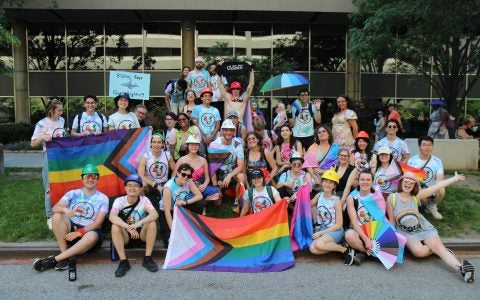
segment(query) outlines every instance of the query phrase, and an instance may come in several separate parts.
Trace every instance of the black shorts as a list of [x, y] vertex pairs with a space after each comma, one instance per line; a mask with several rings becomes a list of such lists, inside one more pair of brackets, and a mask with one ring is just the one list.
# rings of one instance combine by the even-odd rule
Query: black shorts
[[[86, 252], [89, 253], [98, 248], [101, 246], [104, 239], [104, 237], [103, 233], [101, 229], [94, 229], [96, 230], [91, 230], [96, 233], [98, 237], [97, 243], [90, 249]], [[70, 232], [73, 232], [81, 228], [84, 228], [84, 226], [75, 223], [70, 220], [71, 229]], [[77, 238], [71, 241], [67, 241], [67, 245], [70, 246], [72, 246], [82, 239], [80, 238], [82, 237], [77, 237]]]
[[[140, 237], [137, 239], [133, 239], [130, 233], [127, 230], [127, 232], [129, 239], [128, 243], [126, 245], [125, 243], [125, 248], [137, 248], [145, 246], [146, 242], [142, 240], [141, 239]], [[139, 227], [141, 228], [136, 228], [136, 230], [139, 234], [140, 235], [140, 233], [143, 227]]]

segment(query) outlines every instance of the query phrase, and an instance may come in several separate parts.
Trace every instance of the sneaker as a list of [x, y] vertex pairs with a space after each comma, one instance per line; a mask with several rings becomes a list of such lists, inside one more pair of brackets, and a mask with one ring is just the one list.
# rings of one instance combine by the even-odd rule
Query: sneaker
[[366, 259], [366, 258], [365, 254], [360, 252], [361, 253], [357, 253], [354, 258], [354, 262], [356, 266], [360, 266]]
[[55, 268], [55, 270], [60, 271], [67, 270], [68, 268], [68, 260], [63, 260], [61, 261], [56, 263]]
[[57, 262], [56, 262], [54, 258], [55, 256], [53, 255], [49, 256], [49, 257], [41, 259], [35, 259], [33, 263], [33, 267], [36, 271], [41, 272], [54, 268]]
[[438, 211], [437, 205], [429, 205], [425, 210], [426, 212], [431, 214], [435, 219], [439, 220], [443, 219], [443, 217]]
[[116, 271], [115, 272], [115, 276], [117, 277], [121, 277], [125, 275], [128, 270], [130, 270], [130, 265], [128, 259], [124, 259], [119, 262], [119, 265]]
[[144, 267], [149, 271], [152, 272], [156, 272], [158, 271], [158, 267], [156, 263], [153, 260], [151, 256], [145, 256], [143, 260], [142, 265]]
[[344, 264], [347, 265], [352, 265], [354, 261], [355, 254], [355, 250], [353, 248], [347, 247], [347, 249], [344, 253]]
[[53, 229], [52, 221], [52, 217], [48, 217], [50, 218], [47, 218], [47, 225], [50, 231], [51, 230]]
[[474, 267], [469, 261], [465, 260], [462, 261], [462, 265], [460, 268], [461, 273], [463, 278], [466, 283], [473, 283], [474, 281]]

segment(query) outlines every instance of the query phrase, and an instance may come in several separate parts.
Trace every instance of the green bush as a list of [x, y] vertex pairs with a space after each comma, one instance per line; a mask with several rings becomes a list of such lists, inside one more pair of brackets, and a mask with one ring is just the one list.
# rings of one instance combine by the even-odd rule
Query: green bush
[[26, 141], [30, 140], [34, 130], [34, 125], [23, 123], [9, 123], [5, 124], [0, 124], [0, 143], [6, 144], [10, 144], [14, 143], [18, 141]]

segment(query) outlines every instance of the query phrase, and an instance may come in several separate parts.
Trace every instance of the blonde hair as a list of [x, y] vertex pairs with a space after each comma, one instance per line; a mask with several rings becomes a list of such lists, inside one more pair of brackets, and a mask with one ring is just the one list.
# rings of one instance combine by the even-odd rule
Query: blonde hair
[[47, 102], [45, 106], [45, 110], [47, 117], [51, 117], [54, 113], [55, 109], [59, 106], [63, 106], [63, 104], [60, 100], [56, 99], [52, 99]]

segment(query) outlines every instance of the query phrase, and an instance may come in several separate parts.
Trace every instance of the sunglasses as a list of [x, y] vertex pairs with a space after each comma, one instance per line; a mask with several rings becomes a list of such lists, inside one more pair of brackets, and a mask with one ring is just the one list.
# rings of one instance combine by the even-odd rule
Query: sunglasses
[[181, 177], [186, 177], [190, 179], [192, 178], [192, 174], [189, 174], [182, 172], [179, 173], [183, 176]]
[[302, 163], [292, 163], [292, 166], [302, 166]]
[[397, 126], [393, 125], [389, 125], [389, 126], [386, 127], [389, 128], [397, 129]]
[[91, 179], [96, 180], [100, 177], [99, 176], [95, 174], [85, 174], [87, 175], [83, 175], [82, 178], [82, 179], [89, 180]]
[[231, 90], [240, 90], [240, 88], [231, 88]]
[[309, 94], [310, 93], [303, 92], [298, 95], [303, 96], [308, 96]]

